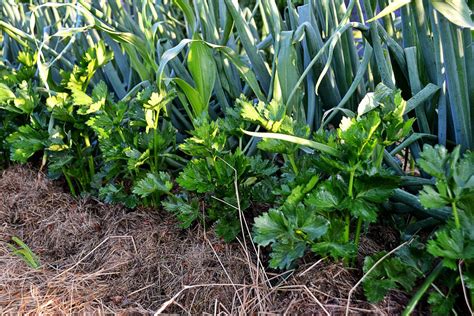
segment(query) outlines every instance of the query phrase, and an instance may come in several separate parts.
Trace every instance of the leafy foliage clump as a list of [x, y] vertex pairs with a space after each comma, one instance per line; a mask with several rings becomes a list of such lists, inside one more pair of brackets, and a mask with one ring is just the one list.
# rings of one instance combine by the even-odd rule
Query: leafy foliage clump
[[[388, 290], [401, 287], [408, 291], [412, 290], [413, 284], [416, 280], [424, 275], [428, 275], [425, 281], [427, 285], [420, 288], [406, 309], [411, 311], [430, 286], [439, 281], [444, 287], [445, 292], [438, 289], [429, 293], [428, 302], [431, 306], [432, 313], [438, 315], [450, 314], [458, 295], [454, 288], [464, 286], [472, 292], [473, 287], [474, 243], [474, 216], [472, 200], [474, 193], [474, 161], [472, 152], [468, 151], [461, 158], [459, 145], [450, 154], [445, 147], [439, 145], [433, 146], [425, 145], [418, 162], [421, 168], [428, 174], [433, 177], [434, 185], [424, 185], [419, 195], [422, 206], [429, 210], [449, 207], [453, 215], [446, 222], [441, 224], [429, 238], [425, 244], [418, 243], [419, 248], [413, 252], [413, 248], [400, 252], [397, 257], [385, 260], [364, 282], [364, 289], [369, 300], [380, 301]], [[366, 258], [364, 270], [370, 267], [376, 259], [384, 254], [380, 253], [373, 258]], [[395, 265], [397, 269], [395, 273], [388, 271]], [[459, 278], [464, 278], [462, 283]], [[436, 262], [437, 266], [432, 268]]]
[[[180, 174], [176, 181], [184, 189], [190, 193], [183, 198], [169, 198], [168, 202], [164, 204], [165, 208], [176, 214], [184, 226], [188, 226], [195, 220], [200, 218], [199, 211], [183, 205], [188, 204], [195, 206], [199, 204], [197, 200], [202, 200], [205, 205], [205, 218], [200, 219], [215, 223], [216, 233], [227, 241], [233, 240], [240, 232], [240, 216], [239, 211], [246, 212], [254, 203], [271, 201], [272, 176], [277, 171], [277, 167], [257, 156], [247, 157], [240, 148], [232, 149], [229, 144], [228, 138], [232, 135], [232, 130], [227, 131], [223, 120], [212, 121], [207, 116], [203, 116], [194, 122], [195, 129], [190, 131], [190, 135], [180, 147], [181, 151], [193, 157]], [[198, 194], [198, 196], [192, 197], [191, 193]]]
[[[413, 122], [412, 120], [404, 121], [403, 116], [405, 105], [399, 94], [382, 85], [378, 89], [375, 97], [367, 101], [363, 101], [359, 107], [358, 116], [353, 118], [345, 117], [337, 130], [331, 132], [320, 130], [314, 134], [314, 141], [308, 142], [299, 140], [308, 136], [309, 130], [304, 128], [285, 114], [284, 107], [273, 102], [266, 106], [260, 102], [255, 108], [246, 100], [241, 101], [242, 117], [260, 125], [274, 133], [276, 139], [263, 140], [259, 148], [263, 150], [270, 150], [282, 154], [293, 167], [293, 172], [298, 176], [303, 173], [308, 177], [313, 176], [314, 181], [308, 181], [306, 186], [295, 187], [283, 206], [276, 211], [257, 217], [254, 228], [255, 234], [255, 241], [262, 245], [272, 245], [272, 267], [287, 268], [309, 248], [317, 254], [347, 261], [356, 255], [362, 226], [376, 222], [383, 202], [387, 201], [399, 183], [399, 178], [392, 175], [383, 166], [383, 154], [385, 147], [406, 136]], [[315, 148], [331, 148], [337, 155], [326, 149], [317, 154], [314, 162], [315, 174], [311, 175], [309, 170], [299, 169], [296, 163], [298, 152], [306, 143]], [[301, 226], [308, 219], [320, 218], [313, 228], [321, 233], [317, 235], [307, 235]], [[352, 240], [350, 234], [353, 218], [356, 222], [356, 229]], [[290, 139], [290, 143], [284, 141], [286, 135], [297, 136]], [[280, 231], [274, 230], [268, 231], [268, 227], [281, 227]], [[274, 238], [268, 235], [274, 232]], [[264, 138], [268, 134], [261, 134]]]

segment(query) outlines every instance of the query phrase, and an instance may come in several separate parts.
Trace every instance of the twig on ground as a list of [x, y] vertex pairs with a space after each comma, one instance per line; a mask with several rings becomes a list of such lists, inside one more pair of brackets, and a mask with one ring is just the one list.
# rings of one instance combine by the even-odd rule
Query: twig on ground
[[196, 288], [211, 287], [223, 286], [242, 287], [248, 287], [248, 285], [242, 284], [235, 284], [233, 283], [229, 284], [223, 283], [219, 284], [217, 283], [215, 284], [203, 284], [189, 285], [185, 286], [179, 291], [170, 299], [162, 304], [162, 306], [153, 314], [156, 316], [162, 313], [167, 308], [172, 304], [175, 303], [176, 299], [184, 292], [187, 290]]
[[87, 254], [78, 261], [71, 267], [65, 270], [54, 277], [52, 278], [55, 279], [72, 270], [76, 267], [87, 258], [104, 244], [111, 239], [122, 239], [128, 238], [132, 240], [132, 244], [135, 246], [135, 250], [136, 252], [136, 247], [132, 236], [131, 236], [125, 235], [127, 236], [109, 236], [106, 238], [99, 244]]
[[127, 296], [131, 296], [138, 293], [151, 287], [157, 284], [153, 283], [151, 284], [150, 284], [137, 290], [132, 292], [127, 295]]
[[471, 315], [474, 315], [473, 312], [473, 311], [470, 305], [469, 299], [467, 293], [465, 284], [464, 279], [462, 273], [462, 268], [463, 260], [460, 260], [458, 264], [458, 268], [460, 276], [461, 283], [464, 297], [466, 304]]
[[315, 267], [320, 263], [326, 259], [326, 257], [322, 257], [324, 258], [319, 259], [316, 263], [312, 264], [309, 268], [302, 272], [297, 275], [299, 277], [303, 276], [304, 275]]

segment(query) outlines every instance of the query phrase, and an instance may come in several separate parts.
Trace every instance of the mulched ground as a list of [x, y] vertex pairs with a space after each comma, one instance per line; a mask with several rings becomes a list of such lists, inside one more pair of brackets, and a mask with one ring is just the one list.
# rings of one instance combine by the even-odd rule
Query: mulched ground
[[[278, 313], [344, 314], [349, 291], [360, 278], [360, 271], [346, 269], [341, 265], [311, 257], [296, 270], [281, 274], [263, 269], [266, 264], [256, 259], [262, 250], [253, 248], [249, 240], [226, 245], [211, 232], [199, 226], [189, 230], [181, 230], [174, 219], [164, 212], [144, 209], [129, 210], [120, 206], [106, 205], [92, 198], [74, 199], [57, 184], [46, 179], [43, 174], [26, 167], [15, 166], [3, 171], [0, 177], [0, 310], [3, 314], [66, 314], [79, 313], [137, 315], [160, 312], [197, 314]], [[357, 289], [350, 303], [350, 314], [399, 315], [407, 299], [403, 293], [393, 292], [378, 306], [364, 302], [361, 288]], [[12, 236], [20, 237], [41, 259], [41, 268], [37, 270], [28, 267], [23, 260], [12, 254], [7, 245]], [[382, 248], [375, 241], [364, 239], [366, 252]]]

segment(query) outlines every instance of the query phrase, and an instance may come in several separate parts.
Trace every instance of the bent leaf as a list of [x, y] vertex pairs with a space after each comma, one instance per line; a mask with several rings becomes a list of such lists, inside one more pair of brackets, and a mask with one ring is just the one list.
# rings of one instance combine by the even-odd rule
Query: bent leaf
[[471, 12], [465, 0], [432, 0], [431, 2], [434, 8], [452, 23], [462, 27], [474, 29], [474, 23], [471, 18]]
[[306, 139], [290, 135], [277, 133], [252, 132], [244, 130], [241, 131], [248, 135], [256, 137], [264, 138], [277, 139], [286, 141], [300, 145], [309, 147], [320, 151], [324, 153], [336, 156], [338, 155], [338, 151], [331, 147], [324, 144], [313, 141]]

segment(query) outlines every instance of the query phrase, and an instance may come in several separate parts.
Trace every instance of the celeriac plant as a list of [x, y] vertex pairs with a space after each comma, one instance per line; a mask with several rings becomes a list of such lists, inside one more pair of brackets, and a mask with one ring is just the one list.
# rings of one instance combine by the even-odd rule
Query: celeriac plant
[[122, 203], [129, 207], [133, 208], [140, 204], [159, 206], [161, 195], [168, 194], [172, 187], [170, 175], [163, 170], [176, 164], [181, 158], [173, 154], [176, 140], [176, 132], [167, 116], [167, 107], [174, 97], [174, 92], [156, 91], [150, 87], [138, 93], [130, 102], [121, 101], [116, 103], [110, 100], [87, 121], [87, 125], [97, 134], [101, 157], [101, 163], [100, 170], [94, 179], [94, 185], [99, 191], [99, 196], [107, 202]]
[[[425, 245], [420, 241], [421, 236], [411, 245], [400, 250], [395, 257], [384, 260], [364, 281], [364, 289], [367, 297], [370, 301], [377, 302], [381, 300], [389, 290], [401, 287], [410, 292], [418, 280], [424, 279], [407, 306], [404, 315], [410, 315], [428, 290], [429, 291], [428, 302], [431, 307], [431, 312], [436, 315], [446, 315], [463, 307], [455, 305], [456, 300], [460, 298], [463, 291], [470, 292], [470, 296], [464, 295], [466, 303], [472, 305], [472, 296], [474, 272], [474, 237], [473, 233], [474, 221], [473, 199], [474, 195], [474, 156], [472, 152], [468, 151], [461, 157], [459, 145], [450, 154], [446, 148], [440, 145], [433, 146], [425, 144], [417, 162], [421, 169], [434, 178], [434, 185], [425, 185], [419, 195], [420, 202], [428, 211], [445, 207], [450, 207], [452, 213], [450, 218], [439, 226], [435, 232], [430, 234]], [[384, 253], [380, 253], [366, 258], [364, 265], [364, 271], [368, 271]]]
[[[298, 137], [290, 137], [286, 134], [256, 133], [251, 135], [276, 138], [277, 144], [271, 148], [285, 155], [291, 147], [298, 146], [291, 152], [296, 155], [298, 149], [305, 145], [325, 149], [316, 154], [315, 164], [318, 172], [305, 186], [295, 188], [281, 208], [273, 210], [255, 219], [255, 241], [264, 246], [271, 244], [276, 251], [272, 252], [271, 267], [287, 268], [309, 248], [320, 255], [343, 259], [347, 262], [356, 255], [363, 224], [374, 223], [377, 219], [381, 204], [387, 200], [399, 183], [399, 179], [393, 176], [383, 165], [383, 157], [385, 148], [406, 136], [410, 130], [413, 120], [404, 121], [403, 116], [406, 104], [399, 94], [380, 84], [374, 94], [360, 104], [357, 116], [343, 119], [338, 129], [331, 131], [318, 130], [311, 141]], [[270, 121], [257, 112], [268, 114], [273, 107], [270, 103], [265, 110], [258, 110], [261, 104], [255, 109], [246, 101], [242, 107], [242, 116], [260, 124], [271, 131], [279, 121], [268, 125]], [[326, 221], [318, 221], [319, 225], [307, 224], [305, 220], [314, 216], [322, 216]], [[260, 148], [264, 150], [269, 148], [265, 139]], [[320, 235], [307, 233], [308, 229], [317, 230]], [[355, 220], [355, 231], [351, 239], [351, 230]], [[290, 130], [286, 128], [277, 130], [283, 132]], [[282, 140], [291, 140], [288, 145]], [[291, 122], [291, 118], [287, 118], [286, 122]], [[327, 150], [328, 146], [334, 151]]]
[[[36, 92], [37, 86], [34, 80], [36, 60], [36, 55], [25, 51], [20, 51], [17, 57], [18, 61], [18, 66], [0, 64], [0, 155], [6, 162], [9, 158], [9, 147], [6, 141], [7, 136], [14, 132], [20, 124], [20, 126], [29, 122], [37, 120], [33, 114], [39, 103], [39, 99]], [[24, 154], [29, 156], [29, 153]]]
[[[180, 174], [176, 181], [184, 189], [188, 192], [176, 197], [170, 197], [164, 206], [169, 211], [176, 214], [182, 223], [183, 227], [187, 227], [198, 219], [215, 224], [216, 233], [227, 241], [233, 240], [241, 231], [239, 210], [244, 211], [249, 210], [253, 202], [268, 202], [272, 200], [271, 188], [273, 184], [271, 176], [278, 170], [270, 161], [262, 159], [258, 156], [247, 157], [239, 147], [233, 149], [229, 139], [237, 130], [221, 119], [213, 122], [204, 112], [201, 118], [194, 121], [195, 130], [190, 131], [191, 136], [184, 141], [179, 147], [184, 153], [193, 157]], [[199, 199], [205, 204], [205, 210], [198, 209]], [[234, 180], [238, 183], [237, 189]]]
[[[107, 51], [103, 41], [88, 49], [70, 72], [62, 71], [59, 83], [48, 77], [52, 91], [41, 89], [25, 80], [19, 83], [18, 95], [11, 93], [11, 100], [5, 100], [5, 109], [10, 112], [27, 115], [28, 120], [23, 120], [22, 125], [5, 139], [10, 147], [10, 159], [24, 163], [37, 152], [43, 152], [43, 164], [48, 164], [48, 172], [52, 179], [64, 175], [71, 191], [75, 196], [77, 187], [81, 191], [87, 191], [90, 187], [90, 182], [95, 173], [94, 151], [91, 131], [85, 124], [89, 115], [99, 110], [105, 103], [107, 92], [106, 84], [98, 84], [92, 91], [91, 97], [87, 93], [87, 89], [97, 69], [105, 64], [112, 58], [112, 54]], [[20, 55], [20, 62], [27, 66], [23, 74], [28, 73], [33, 77], [34, 71], [27, 71], [28, 67], [33, 68], [34, 55]]]

